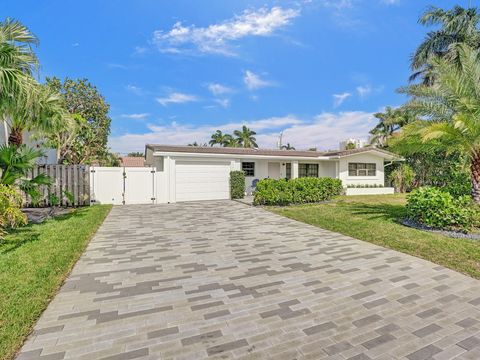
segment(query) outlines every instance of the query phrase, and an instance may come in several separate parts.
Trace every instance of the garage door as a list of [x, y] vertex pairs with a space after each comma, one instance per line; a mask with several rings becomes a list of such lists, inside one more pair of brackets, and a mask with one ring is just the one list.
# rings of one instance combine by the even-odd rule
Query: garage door
[[230, 162], [207, 162], [185, 161], [177, 161], [175, 166], [176, 170], [176, 201], [212, 200], [223, 199], [229, 199], [229, 184]]

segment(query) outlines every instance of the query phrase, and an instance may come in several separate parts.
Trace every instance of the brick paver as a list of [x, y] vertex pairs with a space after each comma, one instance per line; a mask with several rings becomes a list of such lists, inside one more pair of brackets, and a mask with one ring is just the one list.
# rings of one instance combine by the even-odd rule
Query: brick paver
[[43, 314], [17, 360], [36, 359], [237, 359], [480, 359], [480, 282], [432, 263], [328, 231], [287, 219], [260, 209], [229, 201], [213, 201], [151, 206], [115, 206], [62, 288]]

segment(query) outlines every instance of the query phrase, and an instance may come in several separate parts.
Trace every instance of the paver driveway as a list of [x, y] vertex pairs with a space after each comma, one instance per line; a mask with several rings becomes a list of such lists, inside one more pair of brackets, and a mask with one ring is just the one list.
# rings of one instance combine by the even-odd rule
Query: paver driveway
[[18, 359], [137, 359], [201, 359], [205, 358], [284, 359], [449, 359], [457, 356], [464, 359], [480, 359], [480, 282], [434, 264], [341, 235], [287, 219], [260, 209], [229, 201], [173, 204], [161, 206], [115, 206], [69, 278], [43, 315]]

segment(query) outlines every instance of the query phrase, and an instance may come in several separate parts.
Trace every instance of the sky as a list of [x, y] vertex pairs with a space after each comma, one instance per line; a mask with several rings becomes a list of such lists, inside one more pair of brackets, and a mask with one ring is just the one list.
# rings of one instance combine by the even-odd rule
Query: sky
[[97, 87], [110, 105], [111, 131], [109, 146], [115, 152], [143, 151], [146, 143], [185, 145], [192, 142], [205, 143], [218, 128], [227, 133], [246, 125], [257, 133], [257, 142], [261, 148], [275, 148], [282, 132], [284, 144], [289, 143], [299, 149], [315, 147], [320, 150], [337, 149], [340, 141], [350, 138], [366, 138], [370, 129], [377, 123], [372, 115], [388, 106], [400, 106], [406, 99], [395, 90], [408, 83], [410, 56], [429, 30], [417, 23], [419, 15], [430, 5], [449, 9], [456, 4], [467, 6], [470, 0], [449, 1], [397, 0], [247, 0], [57, 0], [0, 0], [0, 18], [10, 17], [20, 20], [41, 40], [37, 52], [41, 65], [39, 80], [43, 81], [47, 76], [86, 78]]

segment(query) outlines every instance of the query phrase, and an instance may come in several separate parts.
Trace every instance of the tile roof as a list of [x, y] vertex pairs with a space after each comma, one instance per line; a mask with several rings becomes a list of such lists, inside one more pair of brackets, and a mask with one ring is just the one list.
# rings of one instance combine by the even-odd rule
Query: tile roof
[[121, 162], [121, 166], [128, 167], [144, 167], [145, 165], [145, 159], [142, 157], [136, 157], [126, 156], [120, 158]]

